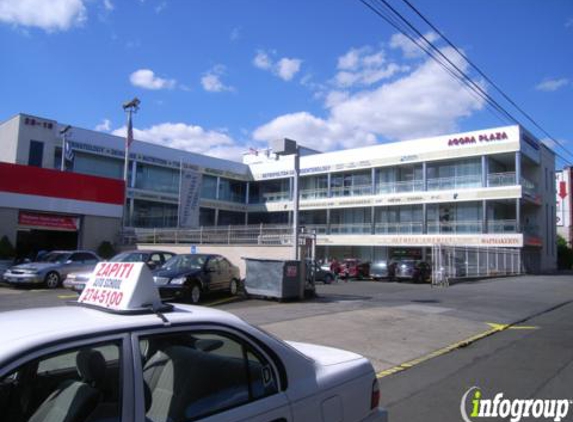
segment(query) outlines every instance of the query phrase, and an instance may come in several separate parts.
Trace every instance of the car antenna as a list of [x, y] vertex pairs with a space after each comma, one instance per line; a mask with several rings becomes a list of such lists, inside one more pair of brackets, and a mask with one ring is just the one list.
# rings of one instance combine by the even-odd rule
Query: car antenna
[[162, 304], [165, 305], [161, 308], [154, 307], [153, 304], [149, 303], [147, 304], [142, 304], [142, 307], [149, 309], [152, 312], [160, 319], [161, 319], [165, 326], [170, 326], [171, 322], [166, 318], [162, 311], [168, 311], [172, 310], [173, 306], [168, 304]]

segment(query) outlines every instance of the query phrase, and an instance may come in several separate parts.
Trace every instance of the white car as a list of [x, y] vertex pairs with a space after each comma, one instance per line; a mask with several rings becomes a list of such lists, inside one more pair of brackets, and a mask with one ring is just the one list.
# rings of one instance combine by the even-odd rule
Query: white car
[[161, 303], [150, 273], [144, 264], [100, 263], [94, 271], [96, 277], [89, 281], [75, 306], [23, 310], [0, 313], [3, 328], [0, 332], [0, 405], [2, 420], [71, 422], [88, 421], [180, 422], [185, 421], [314, 422], [325, 421], [366, 422], [387, 421], [387, 412], [379, 406], [378, 382], [370, 362], [360, 355], [336, 349], [306, 344], [284, 342], [228, 313], [208, 308], [186, 305], [165, 305]]

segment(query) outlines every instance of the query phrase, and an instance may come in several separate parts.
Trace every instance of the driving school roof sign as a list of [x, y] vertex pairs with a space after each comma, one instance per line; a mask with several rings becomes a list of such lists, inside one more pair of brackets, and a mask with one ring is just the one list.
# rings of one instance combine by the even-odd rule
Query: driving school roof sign
[[450, 138], [448, 141], [448, 146], [454, 146], [461, 145], [482, 143], [486, 142], [507, 140], [509, 135], [504, 131], [497, 132], [484, 133], [477, 135], [473, 135], [463, 136], [455, 138]]
[[95, 268], [79, 298], [78, 303], [121, 312], [128, 312], [148, 310], [151, 308], [155, 310], [163, 307], [158, 291], [153, 281], [151, 273], [145, 264], [140, 262], [99, 262]]

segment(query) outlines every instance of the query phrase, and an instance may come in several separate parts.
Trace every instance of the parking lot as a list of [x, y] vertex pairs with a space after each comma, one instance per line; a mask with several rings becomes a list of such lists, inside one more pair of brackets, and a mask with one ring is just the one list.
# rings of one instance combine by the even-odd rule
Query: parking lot
[[[423, 359], [430, 354], [492, 333], [499, 327], [529, 318], [554, 307], [573, 300], [573, 277], [568, 275], [524, 276], [458, 284], [447, 288], [436, 288], [429, 285], [393, 282], [351, 281], [317, 286], [318, 297], [308, 301], [283, 303], [239, 296], [235, 299], [223, 293], [212, 294], [205, 297], [202, 305], [215, 306], [233, 313], [283, 339], [314, 343], [346, 349], [365, 355], [371, 360], [380, 375], [405, 363]], [[76, 294], [64, 289], [49, 290], [2, 287], [0, 291], [0, 311], [37, 307], [57, 306], [78, 298]]]

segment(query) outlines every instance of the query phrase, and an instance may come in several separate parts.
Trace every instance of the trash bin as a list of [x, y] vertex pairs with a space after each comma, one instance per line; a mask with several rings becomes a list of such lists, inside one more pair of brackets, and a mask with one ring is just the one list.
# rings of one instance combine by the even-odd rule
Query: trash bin
[[245, 289], [247, 294], [251, 295], [275, 298], [280, 300], [289, 299], [295, 299], [301, 297], [303, 279], [300, 269], [301, 265], [300, 261], [294, 260], [276, 260], [247, 258], [243, 258], [246, 262], [246, 270]]

